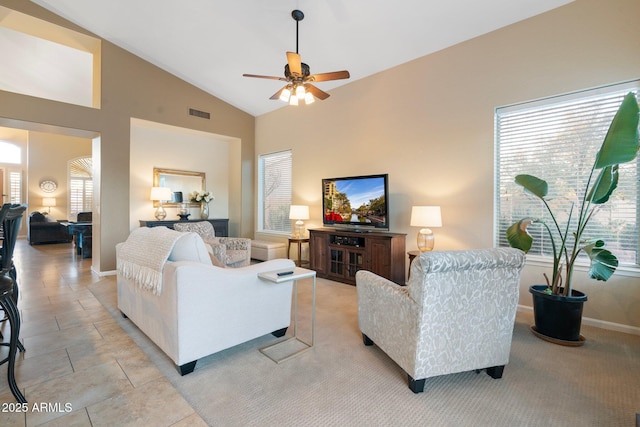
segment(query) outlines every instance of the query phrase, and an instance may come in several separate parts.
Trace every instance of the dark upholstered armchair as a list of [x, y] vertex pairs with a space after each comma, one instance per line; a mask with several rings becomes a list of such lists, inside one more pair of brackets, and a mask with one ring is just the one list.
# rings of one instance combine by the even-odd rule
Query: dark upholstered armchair
[[79, 212], [77, 215], [77, 222], [92, 222], [92, 212]]
[[70, 242], [72, 238], [68, 233], [64, 226], [54, 219], [39, 212], [34, 212], [29, 215], [28, 234], [28, 240], [31, 245], [35, 244], [48, 243]]

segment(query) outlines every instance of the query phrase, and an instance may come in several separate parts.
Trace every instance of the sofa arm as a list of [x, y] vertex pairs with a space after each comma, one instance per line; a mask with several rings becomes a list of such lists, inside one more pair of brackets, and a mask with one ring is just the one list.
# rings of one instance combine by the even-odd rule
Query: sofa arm
[[289, 326], [291, 318], [292, 282], [276, 284], [258, 278], [258, 272], [291, 269], [296, 265], [290, 260], [280, 259], [235, 269], [223, 268], [185, 261], [166, 263], [163, 273], [163, 290], [162, 298], [166, 304], [165, 309], [174, 320], [168, 323], [174, 324], [177, 350], [176, 363], [181, 365], [221, 350]]

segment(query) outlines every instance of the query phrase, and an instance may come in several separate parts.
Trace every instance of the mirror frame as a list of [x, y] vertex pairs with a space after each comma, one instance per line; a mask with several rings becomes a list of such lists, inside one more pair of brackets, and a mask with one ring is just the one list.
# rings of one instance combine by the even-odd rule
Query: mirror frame
[[[195, 188], [189, 189], [177, 189], [171, 188], [171, 192], [182, 191], [183, 193], [183, 197], [186, 198], [189, 193], [195, 190], [197, 190], [201, 192], [205, 190], [206, 186], [206, 176], [205, 172], [198, 172], [160, 168], [153, 167], [153, 186], [156, 187], [160, 186], [161, 175], [170, 175], [184, 177], [201, 177], [201, 186], [199, 189]], [[163, 202], [163, 206], [168, 207], [179, 207], [180, 203], [176, 202], [169, 201]], [[197, 202], [185, 201], [189, 207], [198, 207], [201, 205]], [[159, 202], [157, 201], [153, 201], [154, 207], [159, 207]]]

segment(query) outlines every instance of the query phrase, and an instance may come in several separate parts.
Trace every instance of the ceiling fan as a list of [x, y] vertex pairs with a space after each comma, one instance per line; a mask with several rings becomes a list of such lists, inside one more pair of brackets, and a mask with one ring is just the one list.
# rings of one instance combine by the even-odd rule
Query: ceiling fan
[[306, 104], [314, 103], [314, 97], [323, 100], [331, 96], [310, 83], [315, 82], [319, 82], [349, 78], [350, 74], [347, 70], [317, 74], [310, 74], [310, 69], [308, 65], [302, 62], [298, 50], [298, 23], [304, 18], [304, 14], [299, 10], [293, 10], [291, 14], [296, 23], [296, 52], [287, 52], [287, 63], [284, 68], [284, 77], [267, 76], [250, 74], [242, 74], [247, 77], [280, 80], [288, 83], [269, 99], [279, 99], [289, 103], [291, 105], [298, 105], [299, 100], [304, 100]]

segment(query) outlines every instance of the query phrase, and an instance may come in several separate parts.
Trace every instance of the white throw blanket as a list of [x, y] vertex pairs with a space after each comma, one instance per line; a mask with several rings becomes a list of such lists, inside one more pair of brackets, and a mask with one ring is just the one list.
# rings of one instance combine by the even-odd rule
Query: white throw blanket
[[144, 289], [148, 290], [159, 296], [162, 290], [162, 271], [176, 241], [184, 234], [165, 227], [142, 227], [134, 230], [120, 248], [117, 260], [117, 271], [125, 278], [133, 280]]

